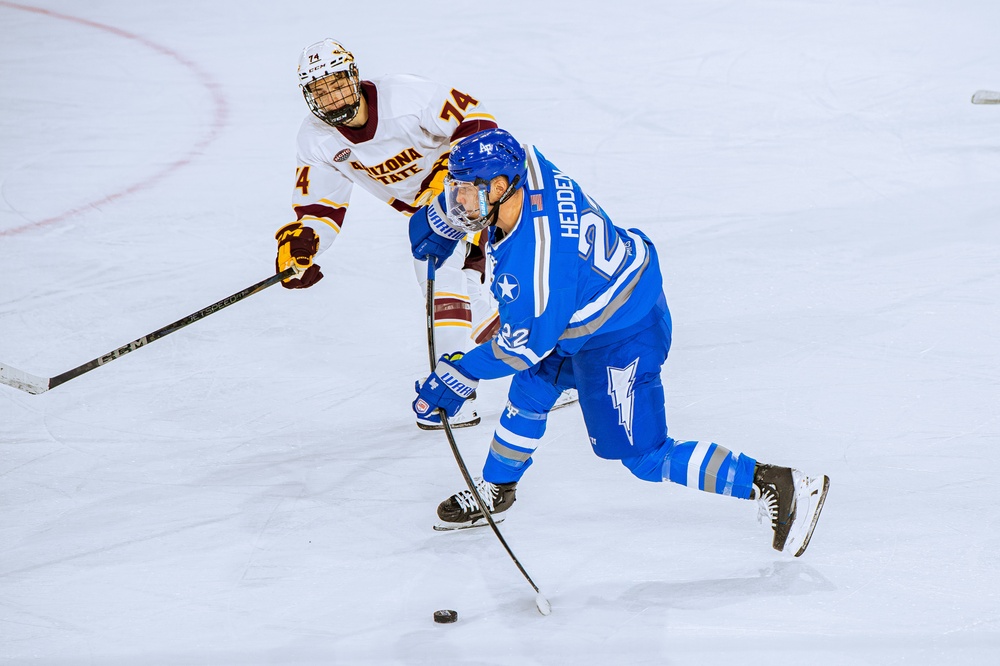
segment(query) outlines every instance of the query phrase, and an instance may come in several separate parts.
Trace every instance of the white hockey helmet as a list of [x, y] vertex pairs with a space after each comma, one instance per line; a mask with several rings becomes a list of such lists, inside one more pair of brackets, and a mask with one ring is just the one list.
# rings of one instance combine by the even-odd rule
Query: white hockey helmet
[[[326, 123], [334, 126], [343, 125], [353, 120], [359, 110], [361, 98], [359, 73], [352, 53], [337, 41], [328, 38], [304, 48], [300, 56], [298, 66], [298, 74], [299, 84], [311, 112]], [[338, 85], [347, 85], [353, 94], [353, 102], [331, 109], [320, 107], [315, 98], [316, 86], [310, 85], [329, 77], [331, 81], [344, 81]]]

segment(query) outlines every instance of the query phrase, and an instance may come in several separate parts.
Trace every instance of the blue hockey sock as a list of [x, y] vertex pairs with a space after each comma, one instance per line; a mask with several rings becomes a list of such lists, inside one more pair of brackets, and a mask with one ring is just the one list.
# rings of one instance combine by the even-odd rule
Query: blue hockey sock
[[648, 481], [657, 482], [665, 480], [708, 492], [746, 499], [750, 498], [756, 461], [743, 454], [735, 455], [727, 449], [714, 443], [703, 443], [694, 441], [678, 442], [668, 437], [662, 445], [640, 456], [622, 460], [623, 464], [638, 478]]
[[674, 443], [663, 459], [662, 478], [679, 484], [709, 492], [746, 499], [750, 497], [756, 460], [743, 454], [736, 456], [727, 449], [714, 443], [691, 441]]

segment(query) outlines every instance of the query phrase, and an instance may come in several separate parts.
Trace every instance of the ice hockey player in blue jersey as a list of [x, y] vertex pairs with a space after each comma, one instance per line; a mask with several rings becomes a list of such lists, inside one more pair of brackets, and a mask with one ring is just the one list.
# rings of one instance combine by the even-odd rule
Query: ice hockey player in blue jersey
[[[497, 427], [477, 490], [498, 521], [514, 501], [517, 484], [528, 467], [546, 427], [548, 413], [563, 389], [576, 388], [593, 452], [603, 459], [618, 460], [638, 478], [653, 482], [666, 480], [707, 492], [759, 501], [761, 516], [769, 518], [775, 550], [801, 556], [809, 542], [830, 486], [827, 476], [810, 477], [795, 469], [765, 464], [711, 442], [679, 441], [668, 436], [660, 371], [670, 349], [672, 328], [655, 247], [641, 231], [616, 227], [602, 208], [533, 146], [522, 146], [504, 129], [491, 129], [463, 138], [452, 147], [445, 187], [426, 218], [410, 225], [411, 248], [415, 257], [441, 259], [451, 253], [453, 230], [476, 231], [488, 228], [493, 293], [499, 305], [501, 328], [495, 338], [464, 353], [441, 356], [433, 373], [419, 386], [413, 409], [420, 417], [441, 408], [449, 415], [455, 413], [481, 380], [513, 375], [507, 405]], [[486, 522], [472, 493], [465, 489], [440, 504], [438, 529], [458, 529]]]

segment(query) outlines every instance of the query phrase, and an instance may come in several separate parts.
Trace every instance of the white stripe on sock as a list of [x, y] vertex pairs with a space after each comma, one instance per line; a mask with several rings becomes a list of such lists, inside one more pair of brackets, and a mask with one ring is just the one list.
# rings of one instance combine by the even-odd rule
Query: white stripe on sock
[[698, 442], [689, 459], [687, 469], [687, 486], [696, 489], [700, 489], [700, 470], [712, 442]]

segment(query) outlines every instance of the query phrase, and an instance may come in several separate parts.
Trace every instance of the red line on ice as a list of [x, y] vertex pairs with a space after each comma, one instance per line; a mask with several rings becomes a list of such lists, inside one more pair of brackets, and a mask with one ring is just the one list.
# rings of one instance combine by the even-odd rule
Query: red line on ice
[[175, 60], [191, 71], [199, 81], [210, 93], [214, 104], [213, 114], [210, 132], [193, 146], [184, 157], [168, 165], [152, 175], [121, 190], [48, 218], [5, 230], [0, 229], [0, 236], [11, 236], [22, 232], [52, 225], [64, 221], [81, 213], [116, 201], [122, 198], [153, 186], [170, 174], [187, 165], [218, 137], [228, 120], [228, 109], [220, 88], [199, 65], [173, 50], [130, 32], [94, 21], [45, 9], [12, 3], [0, 0], [0, 6], [38, 14], [90, 27], [137, 42], [148, 48]]

